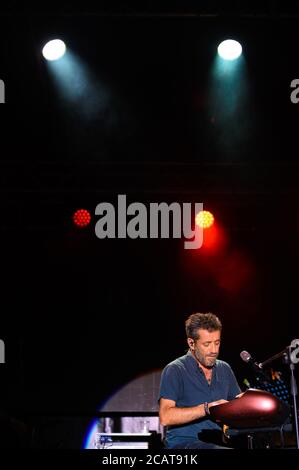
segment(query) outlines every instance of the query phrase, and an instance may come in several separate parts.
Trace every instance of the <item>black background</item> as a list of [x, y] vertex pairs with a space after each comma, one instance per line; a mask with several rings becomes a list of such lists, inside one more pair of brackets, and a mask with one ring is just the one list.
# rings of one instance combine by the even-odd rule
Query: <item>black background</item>
[[[187, 10], [174, 9], [175, 16], [165, 16], [161, 10], [148, 9], [140, 15], [125, 15], [115, 6], [107, 14], [55, 9], [47, 15], [34, 10], [2, 12], [0, 74], [6, 88], [6, 103], [0, 106], [1, 142], [1, 337], [6, 342], [6, 364], [1, 366], [3, 403], [11, 415], [22, 416], [68, 414], [87, 417], [117, 389], [138, 375], [160, 368], [185, 351], [184, 320], [193, 311], [213, 311], [221, 317], [224, 327], [221, 357], [232, 365], [240, 382], [248, 373], [238, 354], [246, 348], [260, 360], [278, 352], [298, 336], [298, 166], [297, 133], [299, 106], [290, 102], [290, 82], [298, 76], [298, 20], [295, 14], [287, 17], [262, 13], [248, 18], [242, 15], [184, 16]], [[128, 202], [201, 202], [213, 212], [226, 233], [227, 245], [214, 256], [201, 251], [183, 250], [183, 240], [98, 240], [94, 234], [96, 204], [105, 200], [116, 204], [118, 194], [127, 194]], [[209, 108], [210, 71], [219, 40], [230, 35], [241, 41], [246, 62], [250, 101], [236, 120], [250, 122], [250, 130], [225, 149], [219, 145], [218, 117], [211, 115]], [[80, 99], [71, 108], [60, 96], [40, 52], [46, 39], [61, 36], [75, 55], [83, 60], [105, 97], [103, 105], [90, 120], [83, 119]], [[80, 206], [89, 209], [94, 218], [87, 229], [78, 229], [72, 225], [71, 215]]]

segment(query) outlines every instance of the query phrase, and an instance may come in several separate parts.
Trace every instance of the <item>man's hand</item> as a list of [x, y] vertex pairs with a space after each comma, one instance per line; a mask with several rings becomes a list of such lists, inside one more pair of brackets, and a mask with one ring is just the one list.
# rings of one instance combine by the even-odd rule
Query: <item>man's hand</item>
[[219, 399], [221, 400], [214, 401], [210, 403], [208, 403], [208, 406], [209, 408], [215, 406], [229, 402], [227, 401], [229, 400]]

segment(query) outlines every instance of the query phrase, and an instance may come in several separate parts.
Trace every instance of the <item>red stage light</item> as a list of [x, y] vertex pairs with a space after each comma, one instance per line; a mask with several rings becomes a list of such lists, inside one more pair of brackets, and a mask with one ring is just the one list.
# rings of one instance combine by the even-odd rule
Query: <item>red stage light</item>
[[82, 209], [80, 209], [76, 211], [73, 216], [73, 223], [79, 227], [85, 227], [89, 224], [91, 220], [91, 216], [88, 210]]
[[209, 228], [213, 225], [214, 221], [214, 217], [212, 213], [208, 211], [200, 211], [196, 216], [195, 220], [197, 225], [201, 228], [205, 229]]

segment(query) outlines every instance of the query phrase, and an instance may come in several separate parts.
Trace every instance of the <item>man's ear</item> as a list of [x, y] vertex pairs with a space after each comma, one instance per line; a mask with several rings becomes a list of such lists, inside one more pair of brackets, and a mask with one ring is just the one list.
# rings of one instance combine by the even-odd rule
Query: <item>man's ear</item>
[[193, 350], [194, 350], [194, 340], [192, 338], [188, 338], [187, 341], [190, 349]]

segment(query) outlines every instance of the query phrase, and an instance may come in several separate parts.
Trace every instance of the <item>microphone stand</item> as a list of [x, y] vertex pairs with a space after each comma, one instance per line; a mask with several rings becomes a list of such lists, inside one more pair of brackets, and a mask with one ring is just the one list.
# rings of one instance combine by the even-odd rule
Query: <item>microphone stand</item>
[[268, 364], [281, 357], [285, 357], [285, 355], [288, 351], [288, 347], [282, 351], [269, 358], [261, 363], [258, 364], [258, 366], [262, 369]]
[[297, 401], [296, 398], [298, 393], [296, 379], [294, 374], [295, 366], [294, 362], [292, 361], [291, 350], [291, 346], [288, 346], [288, 351], [286, 355], [286, 359], [290, 369], [290, 373], [291, 377], [290, 382], [290, 389], [293, 400], [293, 415], [295, 428], [296, 438], [296, 448], [299, 449], [299, 433], [297, 405]]
[[296, 379], [294, 374], [295, 364], [299, 361], [295, 359], [292, 353], [292, 345], [293, 347], [298, 344], [297, 341], [299, 340], [293, 340], [290, 346], [286, 347], [284, 350], [261, 363], [259, 365], [261, 368], [270, 363], [279, 357], [283, 357], [284, 362], [289, 365], [290, 373], [290, 392], [292, 396], [293, 404], [293, 419], [295, 427], [296, 443], [296, 448], [299, 449], [299, 430], [298, 419], [297, 402], [296, 398], [298, 393]]

